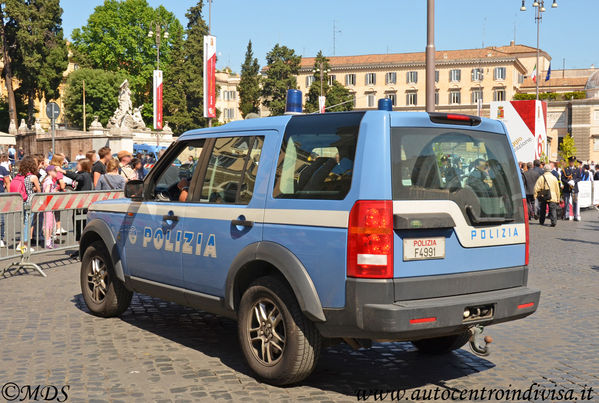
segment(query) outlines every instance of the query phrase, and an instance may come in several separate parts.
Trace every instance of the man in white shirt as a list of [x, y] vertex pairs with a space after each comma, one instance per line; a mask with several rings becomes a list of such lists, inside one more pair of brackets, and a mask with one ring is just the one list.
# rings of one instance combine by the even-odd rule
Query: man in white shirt
[[75, 160], [78, 161], [86, 158], [86, 156], [83, 152], [83, 150], [79, 150], [79, 154], [76, 156]]

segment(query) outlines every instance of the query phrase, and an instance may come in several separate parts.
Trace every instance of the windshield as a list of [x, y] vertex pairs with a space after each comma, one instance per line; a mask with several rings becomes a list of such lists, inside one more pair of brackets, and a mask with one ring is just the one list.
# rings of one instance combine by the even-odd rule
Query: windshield
[[497, 133], [435, 128], [392, 128], [391, 134], [393, 196], [394, 200], [454, 200], [472, 224], [489, 222], [493, 219], [509, 221], [523, 222], [523, 207], [518, 171], [506, 135]]

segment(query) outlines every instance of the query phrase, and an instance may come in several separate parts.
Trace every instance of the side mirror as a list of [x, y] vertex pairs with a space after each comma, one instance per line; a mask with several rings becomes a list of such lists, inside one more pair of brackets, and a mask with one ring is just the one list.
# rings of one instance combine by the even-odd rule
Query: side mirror
[[143, 198], [143, 192], [144, 190], [143, 181], [139, 180], [129, 180], [125, 185], [124, 193], [126, 198], [130, 198], [135, 201], [141, 201]]

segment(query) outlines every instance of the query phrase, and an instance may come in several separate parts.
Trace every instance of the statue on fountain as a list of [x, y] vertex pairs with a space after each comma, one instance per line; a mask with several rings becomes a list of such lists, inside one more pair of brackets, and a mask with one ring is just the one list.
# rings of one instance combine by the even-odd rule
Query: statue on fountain
[[133, 108], [131, 97], [131, 91], [129, 87], [129, 83], [126, 78], [120, 86], [118, 101], [119, 101], [119, 105], [110, 119], [107, 126], [110, 129], [115, 128], [135, 130], [149, 130], [146, 126], [142, 116], [141, 111], [143, 108], [143, 104], [136, 108]]

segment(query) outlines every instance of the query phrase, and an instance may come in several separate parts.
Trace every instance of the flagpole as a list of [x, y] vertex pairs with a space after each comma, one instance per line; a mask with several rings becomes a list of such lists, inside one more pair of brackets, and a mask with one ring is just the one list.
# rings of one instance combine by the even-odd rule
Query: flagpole
[[541, 6], [539, 5], [536, 9], [537, 15], [536, 19], [537, 25], [537, 40], [536, 63], [536, 99], [538, 102], [539, 98], [539, 75], [540, 67], [539, 63], [540, 49], [540, 28], [541, 12], [540, 10]]

